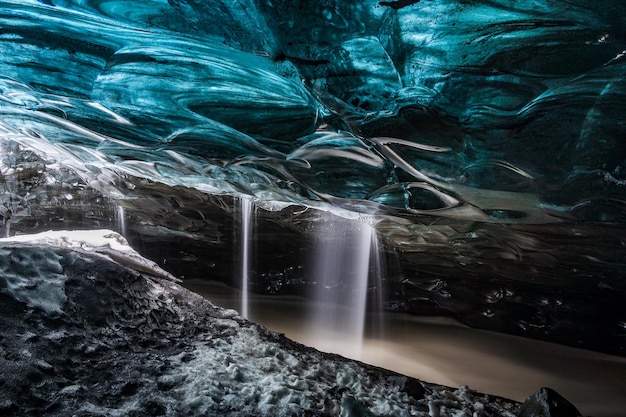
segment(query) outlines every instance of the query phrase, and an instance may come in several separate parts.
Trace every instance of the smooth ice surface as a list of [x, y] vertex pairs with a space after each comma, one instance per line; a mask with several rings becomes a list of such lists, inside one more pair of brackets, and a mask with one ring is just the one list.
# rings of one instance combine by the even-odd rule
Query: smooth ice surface
[[[164, 182], [260, 196], [269, 188], [273, 198], [293, 202], [322, 200], [349, 206], [352, 199], [373, 202], [368, 211], [448, 212], [481, 221], [550, 222], [565, 218], [589, 220], [623, 219], [623, 170], [624, 54], [625, 42], [620, 23], [625, 11], [620, 2], [606, 1], [591, 6], [584, 2], [518, 2], [510, 8], [503, 1], [486, 4], [454, 4], [444, 1], [417, 2], [397, 7], [372, 1], [298, 7], [290, 1], [204, 4], [198, 1], [123, 3], [3, 1], [2, 73], [3, 127], [7, 136], [79, 171], [84, 178], [118, 188], [116, 178], [130, 175]], [[462, 212], [452, 209], [463, 203], [473, 209]]]

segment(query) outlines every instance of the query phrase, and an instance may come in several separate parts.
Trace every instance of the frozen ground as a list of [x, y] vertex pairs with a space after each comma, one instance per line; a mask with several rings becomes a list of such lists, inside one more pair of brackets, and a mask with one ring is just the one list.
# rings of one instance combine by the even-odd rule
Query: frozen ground
[[[0, 415], [103, 416], [203, 415], [218, 416], [476, 416], [546, 416], [555, 414], [536, 412], [550, 403], [538, 393], [539, 404], [531, 400], [521, 407], [519, 403], [473, 391], [466, 387], [453, 388], [432, 384], [306, 347], [241, 318], [234, 310], [222, 309], [173, 282], [168, 274], [149, 261], [142, 261], [119, 235], [107, 230], [78, 234], [36, 235], [0, 241], [0, 367], [3, 377], [0, 381]], [[577, 415], [566, 403], [558, 402], [563, 417]]]

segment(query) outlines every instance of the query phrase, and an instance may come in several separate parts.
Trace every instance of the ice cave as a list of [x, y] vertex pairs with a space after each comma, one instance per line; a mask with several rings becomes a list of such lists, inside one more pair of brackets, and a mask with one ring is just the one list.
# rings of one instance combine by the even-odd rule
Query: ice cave
[[0, 0], [0, 416], [62, 416], [577, 417], [626, 417], [626, 2], [611, 0]]

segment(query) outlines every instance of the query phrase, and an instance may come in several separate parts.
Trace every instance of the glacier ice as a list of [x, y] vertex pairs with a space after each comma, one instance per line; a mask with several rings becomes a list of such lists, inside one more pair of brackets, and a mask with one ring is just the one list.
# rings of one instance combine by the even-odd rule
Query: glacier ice
[[[387, 279], [388, 308], [424, 314], [449, 314], [472, 325], [623, 354], [623, 311], [626, 207], [625, 196], [626, 36], [623, 29], [626, 6], [617, 1], [529, 1], [449, 2], [444, 0], [383, 2], [374, 0], [308, 2], [287, 0], [201, 1], [2, 0], [0, 19], [0, 203], [13, 235], [54, 229], [122, 229], [117, 220], [118, 206], [124, 209], [126, 237], [136, 249], [178, 275], [213, 274], [215, 278], [232, 284], [232, 264], [236, 262], [234, 216], [239, 198], [253, 198], [258, 208], [257, 247], [272, 247], [272, 256], [258, 256], [250, 282], [255, 291], [305, 294], [312, 284], [300, 270], [310, 250], [310, 225], [339, 216], [360, 219], [375, 227], [383, 242], [385, 255], [401, 266]], [[443, 283], [434, 290], [427, 284], [437, 280]]]

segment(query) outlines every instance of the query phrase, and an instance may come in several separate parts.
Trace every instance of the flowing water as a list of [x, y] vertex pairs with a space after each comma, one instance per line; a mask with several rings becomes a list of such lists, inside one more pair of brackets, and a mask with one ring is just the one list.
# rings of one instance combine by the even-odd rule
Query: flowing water
[[314, 263], [309, 269], [312, 274], [311, 281], [316, 282], [315, 290], [307, 324], [308, 331], [304, 342], [322, 350], [332, 351], [356, 359], [360, 359], [364, 328], [373, 228], [365, 223], [336, 221], [322, 224], [317, 231], [316, 249], [313, 258]]
[[126, 215], [124, 207], [120, 205], [117, 205], [116, 214], [117, 212], [117, 221], [119, 232], [122, 236], [126, 236], [127, 235], [126, 224]]
[[378, 338], [383, 338], [385, 334], [385, 315], [383, 314], [385, 295], [385, 284], [384, 279], [386, 272], [387, 266], [385, 262], [384, 256], [382, 256], [381, 244], [378, 233], [372, 233], [371, 238], [370, 265], [371, 270], [370, 277], [370, 284], [373, 288], [375, 294], [370, 299], [369, 311], [373, 312], [374, 319], [371, 324], [371, 331], [374, 336]]
[[[366, 315], [366, 328], [361, 355], [362, 361], [426, 381], [455, 387], [466, 385], [478, 391], [522, 401], [542, 386], [551, 387], [574, 403], [583, 414], [598, 417], [626, 417], [626, 358], [619, 357], [491, 332], [467, 328], [449, 319], [433, 318], [429, 319], [400, 314], [387, 314], [385, 318], [386, 327], [384, 338], [379, 338], [369, 325], [380, 318], [375, 315]], [[251, 295], [249, 301], [253, 307], [250, 319], [301, 343], [309, 343], [310, 335], [307, 329], [309, 317], [302, 312], [315, 307], [300, 297]], [[226, 308], [237, 308], [240, 294], [223, 284], [201, 280], [185, 280], [184, 286], [204, 296], [216, 304]]]
[[244, 198], [240, 200], [241, 204], [241, 225], [240, 230], [241, 252], [241, 293], [240, 314], [245, 318], [249, 318], [249, 282], [250, 260], [251, 246], [250, 231], [252, 227], [252, 213], [253, 209], [251, 200]]

